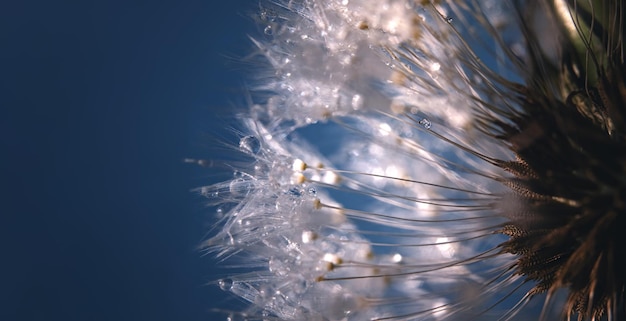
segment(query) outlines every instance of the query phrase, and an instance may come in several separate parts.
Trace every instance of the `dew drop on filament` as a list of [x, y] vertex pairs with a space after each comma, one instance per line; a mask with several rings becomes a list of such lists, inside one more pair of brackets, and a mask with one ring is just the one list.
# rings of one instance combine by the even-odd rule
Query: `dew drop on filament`
[[423, 126], [424, 128], [429, 129], [430, 129], [432, 125], [430, 121], [428, 119], [424, 118], [423, 119], [419, 121], [419, 124]]
[[250, 135], [244, 137], [240, 139], [239, 146], [240, 150], [244, 152], [244, 153], [253, 154], [257, 154], [260, 150], [260, 143], [258, 139], [255, 137]]
[[218, 282], [219, 287], [223, 290], [226, 291], [230, 291], [233, 285], [233, 281], [230, 279], [220, 279]]

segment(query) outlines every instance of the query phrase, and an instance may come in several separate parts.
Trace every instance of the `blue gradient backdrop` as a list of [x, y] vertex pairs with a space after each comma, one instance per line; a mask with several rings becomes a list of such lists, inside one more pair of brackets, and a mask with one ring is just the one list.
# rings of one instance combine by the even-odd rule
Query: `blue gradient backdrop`
[[0, 320], [213, 320], [217, 318], [210, 310], [230, 300], [216, 288], [205, 283], [219, 276], [210, 260], [195, 250], [210, 225], [210, 209], [205, 208], [203, 199], [190, 192], [191, 188], [211, 183], [217, 178], [211, 170], [182, 163], [185, 157], [216, 157], [212, 148], [214, 134], [224, 132], [231, 106], [241, 103], [244, 66], [231, 60], [229, 56], [242, 56], [251, 49], [246, 34], [257, 32], [247, 14], [259, 10], [256, 1], [6, 1], [0, 4], [0, 170], [0, 254]]

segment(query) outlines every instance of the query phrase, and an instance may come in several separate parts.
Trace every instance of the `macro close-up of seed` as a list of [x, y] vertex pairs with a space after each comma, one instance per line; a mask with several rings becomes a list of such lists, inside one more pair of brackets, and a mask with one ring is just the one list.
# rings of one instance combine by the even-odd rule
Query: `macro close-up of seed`
[[227, 273], [213, 283], [245, 304], [241, 310], [217, 309], [228, 320], [626, 320], [625, 298], [626, 184], [626, 130], [625, 5], [622, 1], [580, 0], [439, 0], [262, 0], [253, 18], [260, 32], [250, 35], [251, 53], [240, 59], [248, 68], [247, 106], [235, 116], [241, 126], [233, 130], [239, 138], [239, 146], [230, 146], [221, 160], [232, 179], [197, 189], [215, 209], [213, 226], [201, 246]]

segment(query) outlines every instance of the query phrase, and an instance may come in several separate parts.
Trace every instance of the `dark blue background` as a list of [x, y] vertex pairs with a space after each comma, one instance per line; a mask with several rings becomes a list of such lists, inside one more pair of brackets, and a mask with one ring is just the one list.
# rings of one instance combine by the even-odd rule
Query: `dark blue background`
[[230, 107], [243, 104], [245, 65], [230, 57], [244, 56], [252, 48], [246, 34], [257, 32], [247, 14], [259, 10], [257, 1], [164, 1], [4, 1], [0, 8], [0, 181], [2, 187], [0, 211], [0, 320], [214, 320], [212, 308], [222, 305], [226, 296], [206, 282], [219, 276], [210, 257], [204, 257], [196, 249], [211, 223], [211, 210], [190, 189], [216, 181], [215, 170], [184, 164], [185, 157], [219, 158], [215, 137], [228, 137]]

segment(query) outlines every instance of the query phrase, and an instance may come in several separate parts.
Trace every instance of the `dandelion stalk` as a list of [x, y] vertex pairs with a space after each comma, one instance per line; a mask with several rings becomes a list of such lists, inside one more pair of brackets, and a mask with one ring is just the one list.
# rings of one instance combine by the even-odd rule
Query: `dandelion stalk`
[[252, 89], [256, 101], [241, 119], [248, 133], [241, 138], [239, 148], [245, 160], [236, 166], [233, 180], [200, 189], [219, 208], [215, 231], [202, 246], [234, 271], [217, 284], [249, 302], [249, 309], [230, 315], [250, 320], [531, 320], [543, 319], [624, 320], [624, 241], [626, 200], [626, 71], [624, 67], [624, 5], [618, 1], [569, 0], [539, 1], [282, 0], [264, 5], [258, 18], [265, 35], [253, 39], [259, 54], [270, 66]]

